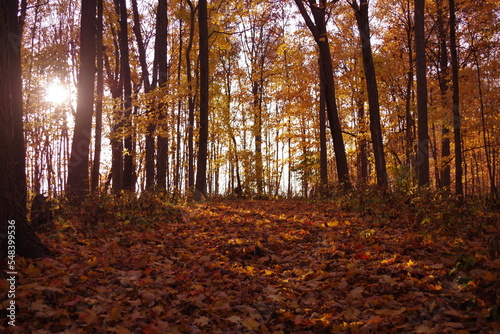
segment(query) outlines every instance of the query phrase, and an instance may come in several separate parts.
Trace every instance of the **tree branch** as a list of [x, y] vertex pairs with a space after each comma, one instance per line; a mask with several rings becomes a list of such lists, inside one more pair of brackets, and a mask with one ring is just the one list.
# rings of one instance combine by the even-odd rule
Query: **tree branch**
[[316, 25], [315, 25], [307, 12], [307, 11], [302, 1], [303, 0], [295, 0], [295, 2], [300, 12], [304, 19], [306, 24], [315, 38], [317, 38], [317, 29]]

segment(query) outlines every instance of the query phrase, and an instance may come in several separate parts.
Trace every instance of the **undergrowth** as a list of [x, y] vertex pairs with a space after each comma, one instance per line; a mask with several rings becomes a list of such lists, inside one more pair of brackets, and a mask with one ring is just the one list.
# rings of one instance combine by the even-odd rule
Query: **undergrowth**
[[161, 223], [165, 224], [183, 219], [183, 211], [169, 202], [166, 198], [156, 193], [145, 193], [138, 195], [127, 193], [121, 193], [120, 195], [104, 194], [90, 194], [81, 202], [77, 204], [66, 203], [63, 207], [59, 219], [61, 225], [70, 224], [77, 229], [85, 229], [92, 230], [100, 228], [106, 228], [116, 225], [140, 225], [144, 227], [151, 226], [157, 223]]

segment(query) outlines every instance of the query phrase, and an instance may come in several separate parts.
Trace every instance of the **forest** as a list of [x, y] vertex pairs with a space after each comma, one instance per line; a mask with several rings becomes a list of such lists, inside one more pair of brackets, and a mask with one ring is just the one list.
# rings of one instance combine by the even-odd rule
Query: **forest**
[[500, 163], [500, 5], [494, 0], [169, 0], [3, 0], [0, 23], [0, 244], [2, 251], [0, 290], [7, 296], [2, 303], [0, 330], [15, 333], [362, 333], [391, 332], [414, 333], [500, 333]]

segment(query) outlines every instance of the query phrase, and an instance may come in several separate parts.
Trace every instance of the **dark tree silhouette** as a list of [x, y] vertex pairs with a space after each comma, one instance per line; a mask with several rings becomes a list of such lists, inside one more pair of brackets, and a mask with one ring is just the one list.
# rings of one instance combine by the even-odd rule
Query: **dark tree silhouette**
[[96, 24], [96, 0], [82, 0], [80, 42], [80, 70], [78, 76], [78, 86], [77, 107], [70, 159], [68, 168], [67, 195], [71, 197], [75, 196], [80, 197], [89, 191], [89, 153], [91, 138], [94, 94], [95, 59], [96, 55], [96, 40], [95, 36]]
[[25, 149], [22, 118], [23, 114], [22, 97], [21, 63], [20, 44], [20, 25], [17, 19], [18, 1], [14, 0], [4, 1], [0, 15], [0, 153], [0, 246], [2, 258], [15, 252], [19, 255], [32, 258], [37, 258], [49, 256], [50, 252], [43, 244], [27, 221], [26, 198]]
[[208, 134], [209, 95], [209, 59], [208, 36], [208, 25], [207, 2], [206, 0], [200, 0], [198, 12], [199, 16], [199, 22], [200, 72], [200, 98], [199, 147], [197, 163], [197, 169], [195, 190], [194, 199], [198, 201], [206, 194], [206, 174], [207, 168]]

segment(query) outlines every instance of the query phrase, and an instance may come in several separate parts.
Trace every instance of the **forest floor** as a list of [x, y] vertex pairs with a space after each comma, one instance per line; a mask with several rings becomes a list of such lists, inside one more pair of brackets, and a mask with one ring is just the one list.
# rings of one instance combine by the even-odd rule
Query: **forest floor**
[[[500, 258], [491, 259], [488, 254], [487, 236], [498, 234], [498, 213], [464, 212], [419, 209], [419, 204], [413, 203], [412, 209], [374, 200], [370, 203], [296, 200], [223, 200], [189, 205], [163, 211], [151, 207], [135, 214], [107, 211], [102, 217], [116, 217], [112, 223], [94, 221], [92, 226], [82, 218], [58, 219], [56, 231], [42, 235], [43, 240], [55, 253], [54, 257], [40, 260], [18, 259], [18, 271], [16, 327], [5, 327], [7, 322], [0, 322], [0, 331], [22, 333], [344, 333], [500, 333]], [[7, 289], [3, 279], [0, 288]]]

